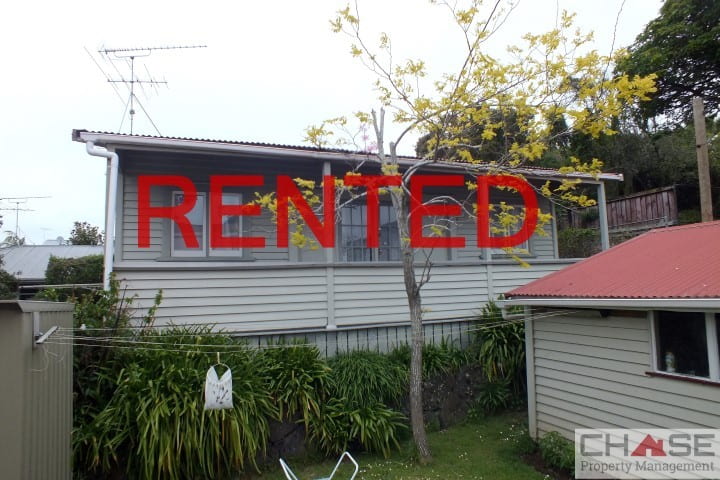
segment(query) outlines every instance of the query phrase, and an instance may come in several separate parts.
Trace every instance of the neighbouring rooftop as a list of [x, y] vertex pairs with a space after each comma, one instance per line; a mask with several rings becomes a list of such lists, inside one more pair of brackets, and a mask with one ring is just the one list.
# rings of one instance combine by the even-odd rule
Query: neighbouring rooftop
[[720, 221], [715, 221], [653, 230], [598, 254], [511, 291], [505, 295], [511, 298], [577, 298], [600, 299], [693, 299], [720, 298]]
[[47, 267], [51, 256], [62, 258], [77, 258], [92, 255], [103, 255], [103, 246], [77, 245], [24, 245], [0, 249], [0, 257], [2, 257], [2, 269], [14, 275], [23, 283], [44, 281]]

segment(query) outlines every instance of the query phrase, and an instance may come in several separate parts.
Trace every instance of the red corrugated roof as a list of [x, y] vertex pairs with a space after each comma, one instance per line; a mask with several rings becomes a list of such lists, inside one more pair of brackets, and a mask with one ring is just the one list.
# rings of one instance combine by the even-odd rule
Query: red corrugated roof
[[709, 222], [654, 230], [509, 292], [507, 297], [584, 298], [616, 298], [620, 299], [659, 298], [720, 298], [720, 221]]

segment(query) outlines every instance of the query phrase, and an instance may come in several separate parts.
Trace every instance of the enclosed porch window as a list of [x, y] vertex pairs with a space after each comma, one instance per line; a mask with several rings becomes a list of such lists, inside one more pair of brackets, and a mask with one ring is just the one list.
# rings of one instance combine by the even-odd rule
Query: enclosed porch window
[[400, 241], [396, 221], [395, 211], [391, 204], [379, 204], [379, 248], [368, 248], [367, 235], [368, 229], [366, 204], [350, 204], [342, 207], [339, 234], [339, 260], [349, 262], [394, 261], [400, 261]]

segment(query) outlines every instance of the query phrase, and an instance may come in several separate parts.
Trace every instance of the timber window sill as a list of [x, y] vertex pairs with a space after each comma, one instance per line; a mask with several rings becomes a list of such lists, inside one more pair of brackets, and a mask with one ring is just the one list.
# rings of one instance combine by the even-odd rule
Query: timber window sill
[[644, 373], [648, 376], [688, 382], [692, 383], [708, 385], [718, 387], [720, 387], [720, 380], [716, 380], [708, 378], [700, 377], [656, 371], [647, 371]]

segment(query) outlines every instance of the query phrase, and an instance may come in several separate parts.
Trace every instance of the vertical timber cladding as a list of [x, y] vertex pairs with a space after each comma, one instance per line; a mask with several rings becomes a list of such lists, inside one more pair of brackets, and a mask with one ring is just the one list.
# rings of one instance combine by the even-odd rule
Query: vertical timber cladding
[[27, 480], [48, 478], [69, 480], [71, 475], [72, 387], [72, 345], [47, 344], [34, 348], [34, 319], [38, 320], [39, 332], [47, 332], [51, 327], [72, 328], [72, 305], [63, 303], [12, 301], [0, 301], [0, 365], [0, 383], [5, 394], [0, 397], [0, 463], [2, 470], [2, 478]]

